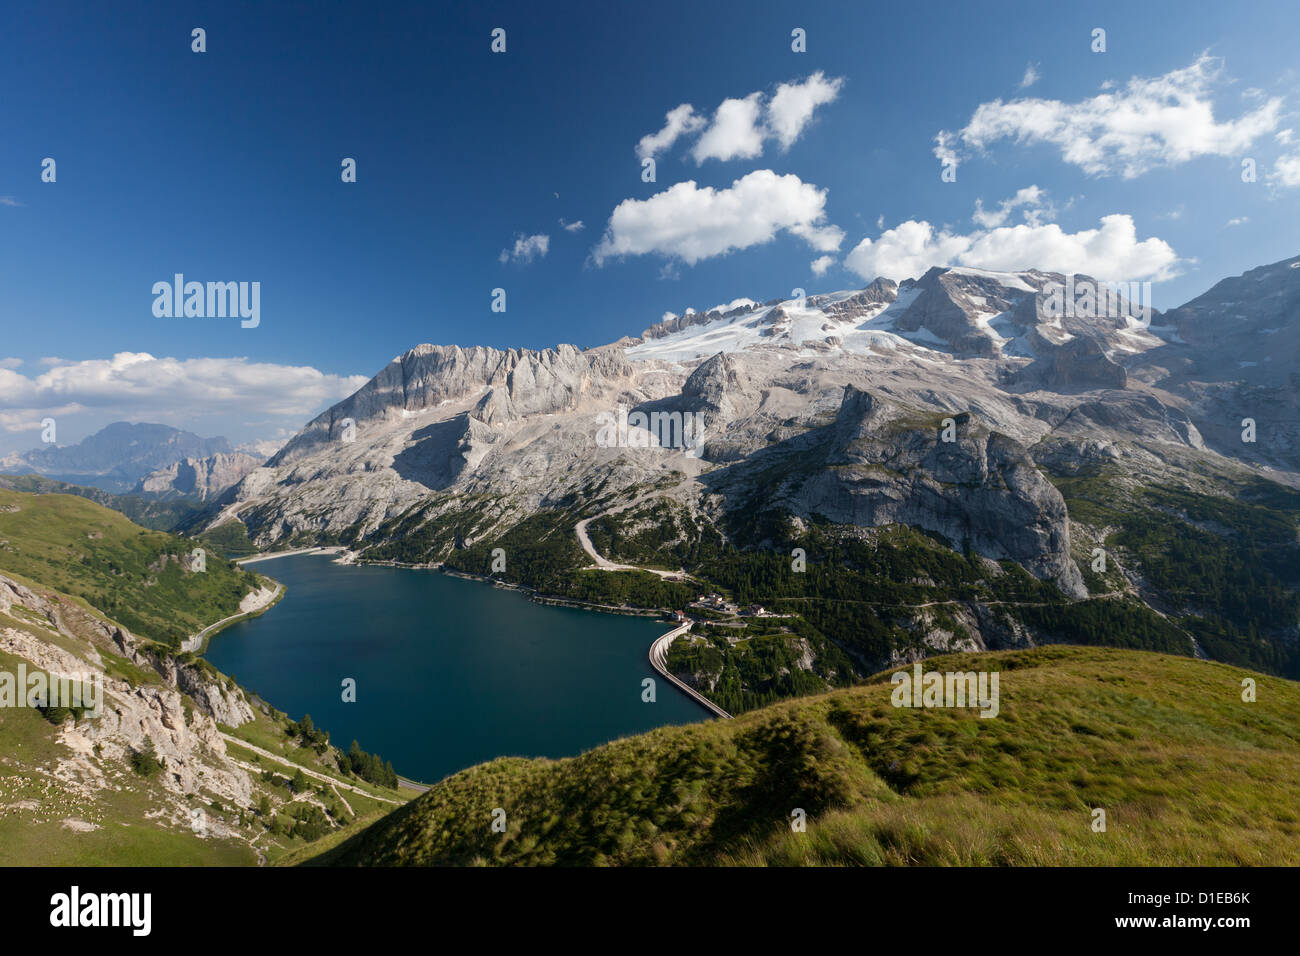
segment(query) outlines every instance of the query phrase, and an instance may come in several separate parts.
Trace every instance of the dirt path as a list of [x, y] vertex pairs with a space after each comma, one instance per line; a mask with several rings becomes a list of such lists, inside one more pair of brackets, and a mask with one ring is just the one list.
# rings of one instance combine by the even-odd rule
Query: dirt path
[[616, 507], [577, 522], [574, 529], [580, 544], [586, 554], [591, 557], [597, 569], [612, 571], [628, 570], [649, 572], [665, 579], [695, 580], [681, 570], [675, 571], [666, 571], [645, 567], [615, 563], [610, 561], [598, 553], [587, 534], [587, 527], [591, 521], [623, 512], [653, 498], [669, 496], [669, 492], [658, 491], [644, 495]]
[[[326, 783], [349, 790], [367, 798], [400, 806], [403, 802], [376, 795], [364, 790], [315, 771], [231, 735], [221, 732], [221, 737], [227, 742], [288, 767], [301, 770], [305, 775]], [[231, 756], [230, 759], [243, 768], [260, 774], [263, 768], [243, 762]]]

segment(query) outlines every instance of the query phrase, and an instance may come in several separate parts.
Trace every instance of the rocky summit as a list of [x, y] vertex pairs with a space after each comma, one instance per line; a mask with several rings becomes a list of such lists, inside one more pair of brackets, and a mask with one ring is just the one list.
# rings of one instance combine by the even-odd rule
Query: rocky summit
[[[1036, 472], [1035, 455], [1049, 443], [1056, 458], [1101, 446], [1119, 458], [1137, 456], [1158, 470], [1191, 453], [1266, 473], [1289, 484], [1300, 471], [1295, 424], [1278, 390], [1294, 392], [1285, 361], [1286, 317], [1300, 308], [1300, 258], [1229, 279], [1182, 307], [1140, 318], [1133, 303], [1087, 277], [937, 268], [901, 284], [879, 279], [862, 289], [762, 303], [746, 298], [715, 309], [666, 317], [636, 338], [587, 351], [566, 345], [540, 351], [420, 345], [394, 359], [358, 392], [324, 412], [226, 494], [208, 524], [241, 519], [256, 542], [268, 546], [302, 536], [345, 534], [364, 549], [366, 536], [439, 491], [489, 496], [501, 501], [501, 521], [512, 521], [597, 481], [614, 496], [649, 482], [674, 480], [673, 497], [697, 509], [769, 507], [774, 504], [742, 479], [747, 469], [786, 468], [815, 446], [824, 471], [778, 483], [777, 498], [796, 512], [825, 514], [831, 521], [867, 525], [901, 522], [929, 528], [992, 558], [1011, 557], [1072, 591], [1077, 580], [1068, 555], [1069, 530], [1059, 500]], [[622, 404], [645, 411], [705, 411], [707, 438], [698, 460], [672, 448], [597, 448], [596, 417]], [[1100, 289], [1089, 309], [1060, 308], [1063, 289]], [[940, 440], [941, 419], [961, 416], [950, 447]], [[1242, 419], [1254, 417], [1258, 439], [1242, 441]], [[1221, 345], [1228, 328], [1239, 352], [1226, 355]]]
[[[1300, 481], [1293, 376], [1284, 366], [1300, 305], [1299, 258], [1226, 280], [1183, 307], [1161, 313], [1143, 290], [1104, 285], [1087, 276], [938, 267], [900, 284], [879, 278], [861, 289], [764, 302], [744, 297], [709, 310], [666, 316], [637, 336], [587, 351], [566, 345], [540, 351], [420, 345], [396, 358], [361, 389], [308, 423], [281, 451], [214, 501], [196, 527], [210, 531], [239, 521], [256, 546], [342, 545], [354, 560], [399, 560], [490, 573], [473, 548], [493, 544], [528, 550], [535, 562], [510, 578], [546, 590], [554, 567], [647, 567], [692, 572], [708, 546], [756, 555], [789, 548], [814, 528], [868, 543], [887, 528], [911, 528], [949, 552], [977, 558], [992, 574], [1011, 561], [1066, 602], [1100, 597], [1137, 601], [1159, 631], [1163, 615], [1200, 615], [1194, 595], [1158, 581], [1152, 548], [1137, 543], [1161, 509], [1201, 531], [1227, 528], [1196, 516], [1262, 483], [1282, 490]], [[896, 636], [855, 658], [860, 673], [910, 653], [905, 631], [932, 649], [1006, 647], [1054, 639], [1086, 640], [1094, 624], [1031, 623], [1025, 616], [1041, 599], [992, 600], [985, 593], [942, 626], [915, 610], [890, 624]], [[934, 589], [913, 608], [954, 603], [932, 575], [918, 571], [914, 580]], [[1299, 635], [1274, 615], [1271, 637], [1290, 661]], [[1204, 654], [1215, 639], [1190, 627], [1172, 641]], [[1201, 495], [1195, 507], [1146, 500], [1148, 493]], [[626, 422], [615, 441], [601, 440], [601, 422]], [[992, 619], [1014, 603], [1023, 614], [1018, 624]], [[1226, 328], [1254, 351], [1222, 348]], [[1238, 620], [1233, 641], [1256, 641]], [[585, 532], [606, 534], [604, 555]]]

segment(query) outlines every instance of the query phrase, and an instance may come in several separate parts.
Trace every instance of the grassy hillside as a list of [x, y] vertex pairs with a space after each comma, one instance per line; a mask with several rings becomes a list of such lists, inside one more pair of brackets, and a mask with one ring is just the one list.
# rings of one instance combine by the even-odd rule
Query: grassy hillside
[[93, 487], [77, 485], [38, 475], [0, 475], [0, 487], [15, 491], [39, 494], [67, 494], [86, 498], [123, 514], [137, 524], [154, 530], [173, 531], [203, 512], [204, 503], [196, 498], [183, 496], [160, 499], [151, 496], [134, 494], [117, 494]]
[[1171, 485], [1126, 489], [1124, 475], [1115, 469], [1093, 469], [1078, 476], [1052, 476], [1065, 498], [1072, 519], [1128, 568], [1136, 570], [1151, 597], [1169, 609], [1171, 618], [1193, 635], [1210, 658], [1300, 679], [1300, 642], [1297, 638], [1297, 623], [1300, 619], [1300, 491], [1257, 478], [1220, 481], [1214, 495]]
[[[566, 761], [501, 759], [461, 772], [313, 862], [338, 865], [824, 864], [1055, 865], [1300, 864], [1300, 684], [1223, 665], [1163, 654], [1103, 648], [1051, 647], [1034, 650], [931, 658], [926, 670], [1000, 670], [1000, 715], [982, 720], [974, 710], [894, 708], [887, 674], [863, 686], [781, 703], [726, 721], [663, 729], [615, 742]], [[1246, 676], [1258, 681], [1258, 701], [1242, 702], [1241, 683]], [[807, 812], [807, 832], [793, 833], [789, 822], [796, 807]], [[493, 809], [506, 810], [506, 833], [492, 832]], [[1094, 807], [1107, 811], [1106, 832], [1093, 832]]]
[[[169, 557], [192, 549], [193, 542], [146, 530], [86, 499], [61, 495], [0, 493], [0, 611], [0, 673], [48, 671], [50, 659], [62, 658], [63, 673], [100, 672], [123, 685], [106, 683], [103, 713], [96, 716], [79, 707], [0, 707], [0, 865], [251, 865], [291, 860], [319, 841], [323, 848], [377, 819], [410, 796], [350, 768], [322, 732], [254, 701], [253, 720], [236, 727], [218, 726], [163, 664], [175, 664], [207, 692], [244, 698], [232, 681], [193, 655], [167, 655], [143, 641], [147, 654], [116, 644], [114, 623], [154, 639], [197, 630], [234, 610], [254, 577], [208, 554], [206, 573], [189, 572]], [[206, 823], [203, 835], [193, 832], [195, 813]], [[246, 776], [246, 788], [230, 783]]]
[[257, 585], [257, 578], [208, 549], [205, 572], [190, 571], [186, 558], [198, 543], [180, 537], [142, 528], [117, 513], [79, 496], [59, 494], [25, 494], [0, 488], [0, 571], [12, 572], [68, 595], [79, 597], [139, 635], [175, 647], [185, 637], [222, 618], [237, 612], [241, 598]]

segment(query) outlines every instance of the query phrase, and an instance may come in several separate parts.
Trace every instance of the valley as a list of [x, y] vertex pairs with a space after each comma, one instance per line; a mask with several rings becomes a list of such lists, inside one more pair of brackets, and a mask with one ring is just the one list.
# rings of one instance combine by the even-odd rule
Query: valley
[[[11, 792], [4, 818], [65, 833], [111, 835], [103, 856], [254, 863], [1262, 863], [1295, 819], [1281, 808], [1284, 789], [1257, 793], [1252, 823], [1218, 803], [1207, 825], [1148, 803], [1175, 764], [1182, 786], [1206, 786], [1217, 765], [1278, 781], [1294, 757], [1293, 682], [1300, 676], [1300, 459], [1284, 406], [1288, 385], [1269, 364], [1227, 366], [1198, 350], [1198, 331], [1238, 281], [1134, 327], [1138, 306], [1114, 299], [1103, 316], [1050, 308], [1059, 276], [933, 269], [917, 281], [669, 316], [639, 337], [581, 351], [417, 346], [310, 423], [263, 464], [140, 461], [151, 475], [129, 495], [70, 483], [41, 473], [0, 477], [0, 573], [8, 590], [4, 652], [13, 661], [66, 670], [75, 662], [100, 669], [115, 703], [109, 718], [5, 714]], [[1001, 668], [1008, 688], [992, 731], [960, 715], [878, 709], [880, 676], [920, 660]], [[1300, 306], [1293, 260], [1255, 270], [1265, 310], [1239, 319], [1275, 330], [1276, 312]], [[1080, 805], [1113, 801], [1126, 838], [1090, 847], [1071, 829]], [[478, 818], [478, 800], [507, 811], [504, 840], [485, 842], [452, 821]], [[791, 843], [777, 810], [788, 802], [820, 821], [814, 843]], [[1138, 687], [1175, 695], [1158, 728], [1143, 714]], [[1248, 713], [1229, 702], [1249, 673], [1269, 704]], [[664, 440], [649, 424], [696, 421], [692, 445]], [[385, 752], [343, 751], [306, 715]], [[659, 779], [655, 809], [609, 812], [593, 823], [605, 798], [620, 806], [640, 801]], [[1126, 739], [1162, 768], [1155, 776], [1112, 749]], [[1269, 747], [1247, 755], [1241, 744], [1265, 714]], [[975, 813], [1002, 822], [979, 833], [958, 832], [956, 819]], [[608, 774], [609, 790], [578, 806], [593, 773]], [[1229, 418], [1250, 411], [1255, 428], [1234, 438]], [[436, 783], [404, 787], [391, 763]], [[997, 751], [958, 760], [949, 748], [991, 745]], [[709, 748], [737, 748], [739, 763], [722, 766]], [[339, 681], [359, 687], [358, 704], [340, 702]], [[209, 556], [196, 574], [189, 556], [199, 546]], [[642, 697], [645, 680], [659, 679], [657, 700]], [[81, 452], [58, 459], [102, 468]], [[620, 440], [598, 439], [617, 420]]]

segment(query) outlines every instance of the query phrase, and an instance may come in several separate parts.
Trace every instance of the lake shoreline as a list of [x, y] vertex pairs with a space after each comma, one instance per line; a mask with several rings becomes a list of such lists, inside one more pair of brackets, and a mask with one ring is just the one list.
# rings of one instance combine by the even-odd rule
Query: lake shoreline
[[514, 591], [525, 595], [534, 603], [547, 606], [566, 607], [575, 609], [642, 617], [660, 617], [670, 619], [672, 611], [666, 608], [638, 608], [625, 605], [619, 606], [597, 604], [557, 595], [547, 595], [532, 587], [505, 581], [486, 575], [478, 575], [450, 568], [439, 562], [413, 563], [390, 561], [358, 560], [357, 553], [342, 549], [320, 548], [279, 554], [273, 556], [286, 556], [291, 553], [342, 553], [335, 563], [348, 565], [436, 571], [447, 576], [489, 584], [500, 589]]
[[[221, 653], [222, 641], [205, 642], [204, 653], [210, 649], [217, 652], [207, 657], [211, 662], [225, 673], [231, 673], [242, 686], [257, 686], [257, 694], [275, 709], [284, 709], [286, 713], [310, 712], [321, 726], [329, 726], [343, 740], [350, 736], [364, 737], [370, 746], [389, 757], [392, 763], [415, 772], [405, 778], [408, 779], [441, 780], [451, 773], [502, 756], [510, 755], [548, 757], [554, 760], [576, 755], [605, 741], [665, 725], [657, 718], [647, 728], [643, 723], [645, 717], [631, 717], [625, 704], [614, 703], [610, 711], [611, 698], [622, 698], [626, 675], [621, 670], [590, 672], [580, 680], [592, 680], [581, 685], [582, 690], [574, 685], [575, 678], [568, 678], [567, 700], [587, 700], [592, 692], [604, 700], [587, 718], [586, 713], [590, 708], [585, 704], [581, 707], [581, 716], [573, 706], [567, 716], [559, 715], [558, 722], [551, 721], [549, 703], [538, 709], [536, 701], [532, 702], [532, 709], [520, 709], [519, 728], [549, 727], [551, 729], [540, 733], [537, 730], [504, 729], [509, 722], [504, 716], [516, 708], [520, 695], [511, 687], [504, 696], [494, 699], [488, 706], [489, 716], [485, 713], [480, 723], [490, 725], [495, 720], [502, 728], [499, 750], [480, 751], [477, 754], [465, 754], [473, 759], [458, 766], [455, 762], [440, 766], [440, 758], [433, 761], [433, 768], [426, 759], [390, 743], [390, 735], [357, 729], [348, 731], [345, 725], [333, 726], [338, 717], [331, 719], [326, 713], [327, 705], [314, 699], [304, 699], [298, 689], [280, 684], [277, 688], [274, 679], [262, 679], [228, 659], [230, 648], [226, 648], [227, 653]], [[441, 571], [439, 576], [490, 585], [504, 591], [512, 591], [529, 599], [522, 606], [567, 608], [576, 611], [592, 611], [611, 616], [611, 620], [620, 617], [630, 621], [631, 619], [645, 619], [647, 624], [653, 622], [666, 624], [663, 629], [649, 628], [660, 632], [653, 639], [642, 638], [649, 643], [634, 642], [633, 647], [622, 653], [624, 660], [639, 660], [641, 668], [646, 666], [652, 676], [661, 670], [647, 651], [661, 644], [668, 635], [676, 636], [681, 627], [663, 621], [664, 613], [653, 609], [599, 605], [567, 598], [540, 595], [536, 589], [500, 580], [490, 576], [470, 574], [437, 564], [407, 564], [387, 561], [356, 561], [356, 555], [343, 548], [301, 548], [272, 553], [248, 556], [264, 562], [280, 557], [331, 557], [323, 566], [368, 566], [372, 568]], [[568, 649], [575, 646], [567, 638], [561, 640], [553, 624], [551, 630], [555, 637], [544, 641], [539, 648], [535, 640], [520, 643], [517, 638], [498, 645], [493, 641], [486, 641], [507, 659], [518, 662], [510, 665], [530, 675], [545, 673], [548, 666], [571, 674], [586, 674], [590, 659], [589, 650]], [[672, 704], [665, 719], [668, 725], [713, 719], [717, 714], [705, 703], [678, 685], [670, 694], [677, 702], [665, 701]], [[281, 572], [283, 577], [274, 568], [259, 569], [259, 574], [283, 586], [280, 597], [292, 590], [304, 589], [302, 595], [311, 605], [322, 594], [309, 585], [299, 569], [292, 571], [287, 565]], [[576, 638], [576, 649], [594, 645], [584, 642], [591, 642], [593, 629], [599, 635], [613, 624], [563, 624], [559, 630], [571, 632]], [[424, 595], [433, 587], [417, 583], [420, 575], [407, 580], [411, 583], [395, 591]], [[259, 641], [262, 649], [253, 651], [255, 661], [258, 655], [275, 654], [274, 646], [286, 647], [282, 641]], [[344, 619], [330, 618], [327, 631], [349, 630], [349, 624]], [[473, 686], [477, 678], [470, 678], [467, 670], [459, 677], [458, 686]], [[456, 651], [450, 658], [441, 658], [430, 673], [443, 670], [444, 661], [461, 660]], [[282, 658], [276, 665], [282, 672], [297, 666]], [[389, 632], [400, 637], [408, 632], [399, 625]], [[500, 673], [500, 664], [490, 663], [491, 671], [471, 673]], [[494, 602], [496, 600], [485, 595], [470, 603]], [[324, 593], [332, 595], [344, 589], [342, 584]], [[551, 660], [546, 664], [534, 659], [539, 654]], [[400, 654], [395, 644], [389, 643], [390, 653]], [[463, 599], [454, 599], [453, 606], [465, 606]], [[320, 648], [328, 659], [329, 643]], [[641, 703], [641, 688], [632, 696]], [[522, 633], [535, 633], [531, 624]], [[284, 629], [273, 627], [271, 633], [278, 634]], [[536, 683], [534, 676], [528, 678], [529, 685]], [[617, 640], [609, 648], [618, 648]], [[454, 628], [458, 626], [452, 621], [448, 626]], [[320, 571], [308, 577], [319, 577]], [[297, 641], [297, 635], [286, 635]], [[531, 652], [526, 646], [535, 645]], [[294, 654], [301, 655], [304, 651], [298, 650]], [[640, 711], [640, 705], [631, 710]], [[562, 742], [567, 735], [569, 743]], [[391, 608], [401, 605], [390, 603]], [[573, 658], [575, 652], [582, 656]]]

